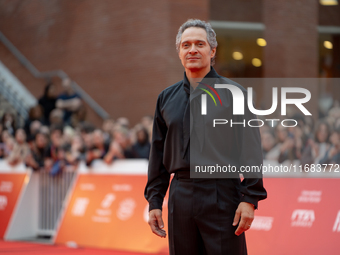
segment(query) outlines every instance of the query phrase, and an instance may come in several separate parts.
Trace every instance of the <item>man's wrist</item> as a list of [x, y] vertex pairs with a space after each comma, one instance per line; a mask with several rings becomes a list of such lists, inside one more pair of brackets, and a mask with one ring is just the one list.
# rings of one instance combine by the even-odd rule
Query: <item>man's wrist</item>
[[257, 209], [258, 201], [259, 200], [255, 197], [247, 195], [243, 195], [242, 200], [241, 198], [241, 202], [246, 202], [254, 206], [254, 209]]
[[158, 209], [162, 210], [162, 203], [157, 202], [155, 201], [151, 201], [153, 202], [149, 202], [149, 211], [156, 209]]
[[247, 203], [252, 206], [255, 211], [255, 205], [249, 202], [244, 202]]

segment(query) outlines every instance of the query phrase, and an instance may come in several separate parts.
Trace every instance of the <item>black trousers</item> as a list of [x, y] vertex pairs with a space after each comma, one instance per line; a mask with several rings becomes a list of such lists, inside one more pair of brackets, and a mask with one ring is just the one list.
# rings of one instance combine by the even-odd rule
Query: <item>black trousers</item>
[[169, 236], [169, 243], [170, 255], [198, 255], [202, 254], [213, 255], [247, 255], [245, 236], [243, 232], [239, 237], [234, 234], [237, 227], [232, 226], [235, 212], [240, 201], [240, 195], [233, 179], [191, 179], [180, 174], [176, 174], [171, 183], [170, 188], [168, 208]]

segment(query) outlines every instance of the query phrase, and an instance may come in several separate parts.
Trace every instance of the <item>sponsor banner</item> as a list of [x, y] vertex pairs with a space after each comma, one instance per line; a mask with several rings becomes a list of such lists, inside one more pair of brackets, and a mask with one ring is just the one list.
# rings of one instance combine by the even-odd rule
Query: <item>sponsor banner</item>
[[[324, 254], [335, 254], [337, 243], [340, 237], [340, 200], [336, 199], [336, 194], [340, 192], [340, 179], [284, 179], [273, 178], [263, 180], [268, 193], [268, 199], [259, 202], [259, 210], [255, 210], [255, 218], [250, 230], [246, 234], [249, 253], [256, 255], [271, 254], [309, 254], [313, 255]], [[168, 252], [168, 244], [167, 239], [162, 239], [152, 234], [147, 223], [148, 211], [147, 203], [143, 197], [144, 189], [147, 177], [143, 175], [113, 175], [93, 174], [85, 175], [81, 174], [78, 179], [56, 238], [56, 243], [73, 244], [80, 246], [88, 246], [151, 253]], [[165, 199], [163, 214], [163, 219], [167, 227], [167, 199]]]
[[26, 173], [0, 173], [0, 238], [3, 238], [10, 220], [21, 191], [26, 180], [28, 180], [28, 177]]
[[340, 201], [336, 196], [340, 191], [340, 179], [280, 179], [273, 178], [264, 180], [264, 185], [268, 192], [268, 198], [259, 203], [259, 210], [255, 210], [255, 217], [252, 225], [250, 229], [246, 234], [249, 253], [256, 255], [269, 254], [273, 255], [286, 254], [308, 254], [312, 255], [325, 254], [336, 254], [338, 249], [338, 242], [340, 239]]
[[304, 227], [312, 227], [312, 225], [315, 219], [315, 215], [314, 210], [308, 210], [296, 209], [298, 210], [294, 210], [291, 218], [292, 222], [291, 221], [291, 226]]
[[[144, 175], [130, 175], [80, 174], [78, 178], [63, 219], [60, 226], [55, 242], [64, 244], [75, 243], [79, 246], [87, 246], [143, 252], [167, 252], [168, 248], [168, 243], [167, 239], [157, 237], [152, 233], [148, 224], [148, 204], [143, 195], [145, 186], [148, 178]], [[167, 197], [163, 206], [163, 219], [166, 227], [167, 225]]]
[[321, 198], [322, 192], [321, 190], [302, 190], [302, 191], [299, 197], [298, 198], [298, 202], [303, 203], [319, 203], [321, 202]]
[[257, 216], [255, 216], [251, 226], [252, 231], [253, 230], [262, 230], [267, 231], [271, 230], [273, 221], [274, 219], [273, 217]]

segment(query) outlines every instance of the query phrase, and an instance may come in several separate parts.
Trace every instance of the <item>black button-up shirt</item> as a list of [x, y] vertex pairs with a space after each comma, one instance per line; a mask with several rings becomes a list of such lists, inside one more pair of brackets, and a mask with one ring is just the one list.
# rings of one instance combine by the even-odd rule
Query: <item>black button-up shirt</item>
[[[194, 124], [188, 125], [190, 116], [187, 114], [188, 106], [204, 91], [199, 89], [200, 83], [194, 91], [184, 73], [184, 79], [169, 87], [162, 91], [158, 97], [154, 118], [153, 130], [148, 172], [148, 181], [145, 190], [145, 197], [149, 203], [149, 210], [156, 209], [162, 209], [163, 200], [169, 185], [170, 175], [180, 170], [190, 170], [190, 158], [193, 159], [193, 153], [190, 153], [190, 147], [194, 148], [187, 144], [188, 138], [188, 134], [191, 134], [190, 139], [195, 141], [199, 148], [198, 138], [203, 135], [189, 129]], [[214, 163], [228, 164], [228, 162], [238, 166], [243, 165], [256, 165], [260, 166], [262, 163], [262, 152], [259, 132], [258, 128], [243, 128], [220, 129], [223, 135], [228, 137], [228, 142], [222, 143], [217, 151], [213, 144], [205, 142], [204, 147], [204, 151], [213, 152], [215, 159], [220, 160]], [[257, 209], [257, 202], [262, 199], [266, 198], [266, 192], [263, 187], [262, 174], [260, 174], [260, 178], [248, 178], [245, 173], [243, 182], [236, 182], [242, 195], [242, 201], [252, 203]], [[215, 78], [224, 83], [237, 85], [246, 95], [246, 90], [238, 84], [217, 74], [212, 67], [211, 70], [204, 79], [209, 78]], [[225, 89], [220, 94], [223, 101], [231, 101], [230, 93]], [[245, 118], [250, 119], [256, 119], [253, 114], [246, 110], [245, 113]], [[231, 118], [232, 114], [229, 108], [230, 102], [227, 105], [227, 113]], [[238, 117], [232, 117], [236, 122]], [[224, 114], [226, 111], [222, 109]]]

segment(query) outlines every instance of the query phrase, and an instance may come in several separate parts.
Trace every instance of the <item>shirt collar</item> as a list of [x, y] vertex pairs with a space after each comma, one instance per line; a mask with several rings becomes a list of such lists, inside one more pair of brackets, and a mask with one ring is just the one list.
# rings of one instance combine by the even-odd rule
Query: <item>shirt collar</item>
[[[185, 91], [186, 91], [187, 94], [191, 94], [189, 93], [193, 91], [193, 90], [192, 86], [191, 86], [189, 81], [187, 77], [185, 71], [184, 73], [183, 86]], [[209, 72], [204, 78], [218, 78], [220, 77], [212, 66], [211, 67], [211, 68]]]

